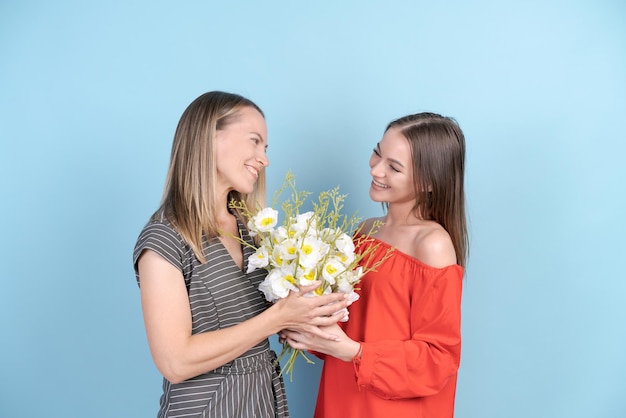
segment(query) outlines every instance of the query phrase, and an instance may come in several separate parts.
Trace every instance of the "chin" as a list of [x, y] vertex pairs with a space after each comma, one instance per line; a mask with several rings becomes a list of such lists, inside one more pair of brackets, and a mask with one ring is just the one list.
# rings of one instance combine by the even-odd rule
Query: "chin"
[[370, 189], [369, 194], [371, 200], [375, 202], [383, 202], [384, 200], [380, 198], [377, 197], [377, 192], [371, 189]]
[[254, 184], [240, 184], [239, 186], [235, 188], [236, 191], [241, 194], [251, 194], [254, 190]]

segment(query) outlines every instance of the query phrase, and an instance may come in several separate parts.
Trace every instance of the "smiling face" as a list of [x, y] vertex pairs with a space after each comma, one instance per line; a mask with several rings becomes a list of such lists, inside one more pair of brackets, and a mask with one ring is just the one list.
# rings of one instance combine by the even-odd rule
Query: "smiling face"
[[369, 192], [371, 199], [377, 202], [400, 203], [407, 203], [414, 204], [416, 197], [413, 179], [412, 155], [409, 143], [399, 129], [391, 128], [385, 132], [382, 140], [375, 147], [369, 162], [372, 181]]
[[251, 107], [244, 107], [238, 113], [235, 119], [222, 129], [217, 131], [216, 138], [216, 153], [217, 185], [221, 191], [227, 193], [233, 190], [245, 194], [252, 193], [260, 172], [270, 164], [266, 154], [267, 146], [267, 129], [264, 117], [255, 109]]

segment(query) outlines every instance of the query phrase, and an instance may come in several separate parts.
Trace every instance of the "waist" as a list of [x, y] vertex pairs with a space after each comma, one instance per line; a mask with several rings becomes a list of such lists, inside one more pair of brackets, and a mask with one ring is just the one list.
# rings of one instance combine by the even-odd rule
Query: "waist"
[[247, 374], [254, 373], [260, 370], [273, 368], [273, 364], [276, 359], [276, 355], [273, 351], [269, 349], [269, 343], [264, 347], [257, 346], [245, 354], [207, 373], [210, 374]]

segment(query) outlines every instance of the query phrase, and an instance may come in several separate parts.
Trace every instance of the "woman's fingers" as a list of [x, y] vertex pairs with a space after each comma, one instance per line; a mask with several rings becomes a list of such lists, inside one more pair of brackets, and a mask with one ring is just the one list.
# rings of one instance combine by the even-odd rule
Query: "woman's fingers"
[[321, 283], [321, 281], [318, 280], [314, 281], [309, 285], [299, 286], [299, 291], [301, 295], [314, 291]]
[[[325, 318], [330, 317], [335, 318], [335, 322], [339, 321], [344, 315], [347, 310], [347, 308], [352, 302], [346, 299], [341, 299], [341, 300], [329, 303], [324, 304], [316, 303], [316, 306], [311, 309], [312, 315], [316, 317], [323, 317]], [[315, 324], [318, 325], [328, 325], [333, 322], [326, 321], [321, 324]]]
[[[348, 294], [341, 292], [337, 292], [324, 295], [316, 296], [310, 298], [313, 299], [317, 302], [318, 306], [326, 305], [334, 303], [352, 303], [348, 299]], [[298, 292], [301, 297], [308, 297], [306, 293], [312, 292], [318, 288], [321, 283], [318, 279], [309, 285], [299, 287], [299, 292]]]

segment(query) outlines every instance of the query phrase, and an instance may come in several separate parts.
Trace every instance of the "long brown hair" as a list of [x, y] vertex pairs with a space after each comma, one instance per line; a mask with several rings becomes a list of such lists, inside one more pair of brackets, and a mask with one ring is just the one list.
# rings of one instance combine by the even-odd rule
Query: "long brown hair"
[[[182, 114], [175, 133], [171, 153], [171, 157], [160, 208], [153, 216], [153, 220], [164, 216], [168, 219], [191, 247], [197, 258], [203, 263], [207, 261], [203, 250], [203, 236], [209, 239], [220, 235], [215, 218], [221, 203], [217, 201], [216, 181], [217, 177], [215, 143], [216, 132], [223, 129], [236, 120], [241, 110], [246, 107], [252, 107], [264, 115], [260, 108], [250, 100], [239, 95], [218, 91], [213, 91], [204, 94], [195, 99]], [[260, 171], [253, 193], [244, 195], [236, 191], [230, 191], [228, 199], [243, 200], [252, 212], [265, 205], [265, 171]]]
[[391, 122], [386, 129], [397, 128], [408, 140], [412, 154], [413, 170], [413, 182], [417, 198], [413, 211], [415, 215], [421, 218], [438, 222], [449, 234], [455, 249], [458, 264], [465, 268], [469, 250], [465, 205], [464, 180], [465, 140], [462, 130], [453, 118], [425, 112], [406, 116]]

